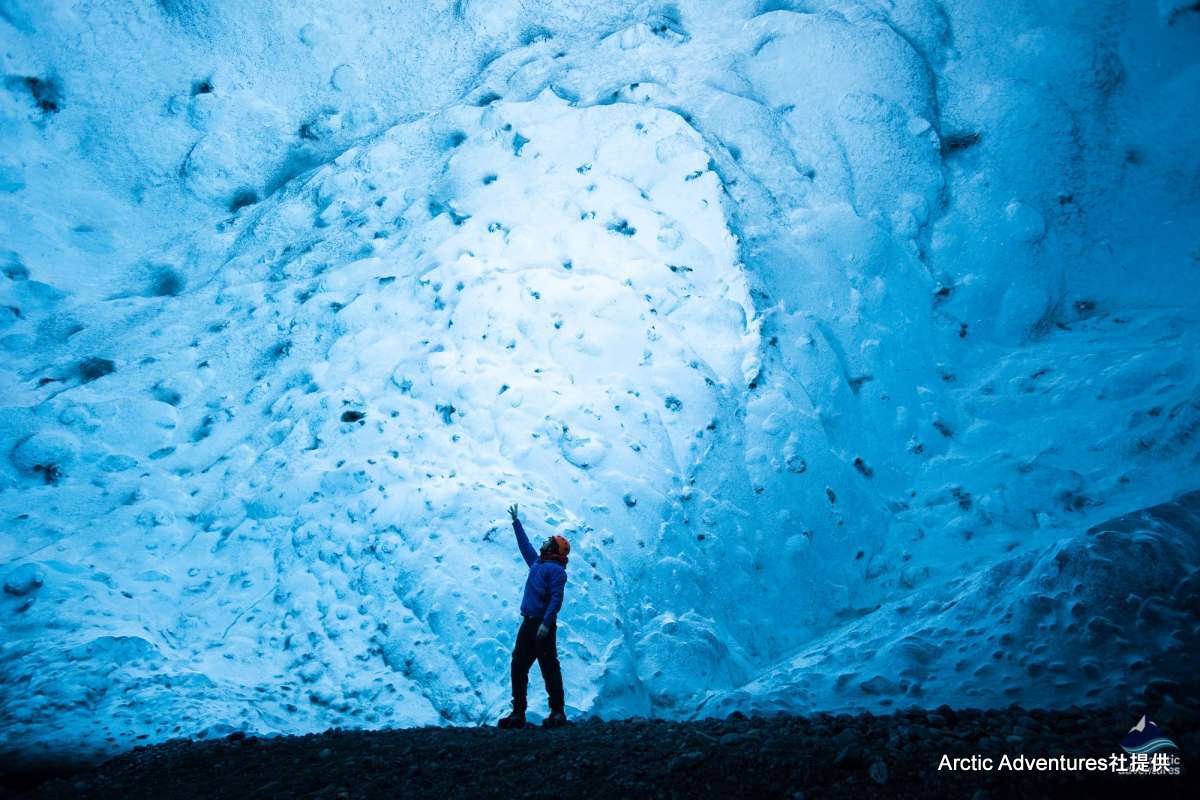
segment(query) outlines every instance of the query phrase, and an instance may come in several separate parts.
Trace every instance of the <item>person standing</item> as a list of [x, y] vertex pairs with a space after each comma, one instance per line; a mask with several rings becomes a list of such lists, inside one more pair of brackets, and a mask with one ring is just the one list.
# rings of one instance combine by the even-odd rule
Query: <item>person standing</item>
[[534, 661], [538, 662], [549, 699], [550, 714], [543, 722], [543, 727], [556, 727], [566, 724], [563, 685], [556, 645], [556, 620], [564, 598], [564, 589], [567, 582], [566, 570], [570, 545], [565, 537], [558, 535], [548, 537], [536, 553], [518, 516], [518, 507], [515, 503], [508, 509], [521, 554], [530, 568], [525, 584], [520, 611], [523, 618], [515, 642], [511, 660], [512, 712], [497, 723], [502, 728], [525, 728], [526, 697], [529, 671]]

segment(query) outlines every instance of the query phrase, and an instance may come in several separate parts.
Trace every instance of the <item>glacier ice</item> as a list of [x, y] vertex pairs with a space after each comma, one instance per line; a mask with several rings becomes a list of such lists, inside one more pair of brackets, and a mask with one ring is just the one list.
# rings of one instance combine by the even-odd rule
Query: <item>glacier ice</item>
[[0, 97], [0, 392], [0, 748], [30, 756], [98, 753], [175, 736], [490, 721], [502, 707], [523, 566], [503, 518], [506, 505], [521, 502], [533, 537], [562, 532], [575, 544], [559, 639], [569, 705], [578, 713], [690, 716], [744, 708], [796, 710], [1110, 701], [1172, 681], [1195, 640], [1197, 438], [1197, 288], [1199, 14], [1185, 4], [841, 0], [837, 2], [511, 3], [273, 3], [261, 10], [199, 2], [144, 4], [137, 10], [7, 3], [0, 14], [5, 77]]

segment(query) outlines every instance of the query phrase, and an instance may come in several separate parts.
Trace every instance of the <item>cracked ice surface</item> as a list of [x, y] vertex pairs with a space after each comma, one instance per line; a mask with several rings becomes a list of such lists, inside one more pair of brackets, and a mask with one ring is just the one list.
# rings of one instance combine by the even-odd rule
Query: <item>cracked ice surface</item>
[[502, 708], [522, 570], [502, 509], [521, 502], [533, 537], [562, 532], [575, 543], [559, 639], [570, 706], [605, 715], [722, 713], [728, 709], [1117, 701], [1150, 682], [1169, 686], [1178, 654], [1194, 648], [1195, 522], [1197, 399], [1196, 126], [1170, 124], [1171, 113], [1195, 120], [1197, 15], [1184, 8], [1083, 2], [1047, 8], [913, 2], [624, 4], [412, 3], [401, 13], [339, 13], [291, 3], [257, 17], [200, 3], [165, 3], [128, 16], [92, 9], [7, 11], [0, 190], [3, 272], [0, 461], [0, 742], [28, 753], [89, 750], [240, 727], [264, 732], [488, 720]]

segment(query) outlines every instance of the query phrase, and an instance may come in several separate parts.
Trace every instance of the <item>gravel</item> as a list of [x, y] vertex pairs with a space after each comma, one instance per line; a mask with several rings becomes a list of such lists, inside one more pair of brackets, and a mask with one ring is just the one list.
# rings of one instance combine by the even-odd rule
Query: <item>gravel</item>
[[[371, 731], [331, 730], [321, 734], [268, 738], [238, 734], [216, 741], [178, 740], [130, 751], [99, 766], [68, 774], [11, 776], [2, 798], [335, 798], [464, 797], [595, 798], [636, 797], [897, 798], [1098, 796], [1153, 793], [1156, 798], [1184, 796], [1189, 776], [1120, 776], [1076, 773], [952, 772], [937, 769], [942, 755], [1102, 756], [1119, 751], [1118, 742], [1141, 713], [1125, 709], [1071, 709], [1058, 711], [942, 709], [931, 712], [916, 710], [884, 715], [743, 716], [683, 722], [643, 719], [606, 722], [588, 719], [562, 729], [430, 728]], [[1183, 758], [1200, 758], [1200, 716], [1196, 707], [1176, 706], [1167, 734], [1179, 744]], [[1010, 733], [1020, 728], [1019, 743]]]

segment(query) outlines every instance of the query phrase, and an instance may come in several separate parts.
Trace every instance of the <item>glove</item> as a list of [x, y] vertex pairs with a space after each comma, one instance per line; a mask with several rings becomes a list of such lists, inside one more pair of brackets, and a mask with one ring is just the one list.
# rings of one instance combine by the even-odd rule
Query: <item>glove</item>
[[537, 632], [537, 638], [542, 639], [546, 638], [550, 632], [550, 628], [543, 623], [539, 625]]
[[513, 505], [509, 507], [508, 512], [514, 523], [518, 520], [518, 508], [517, 504], [513, 504]]

